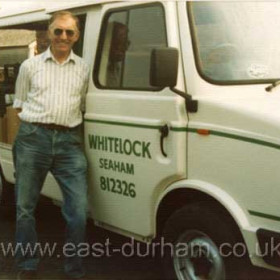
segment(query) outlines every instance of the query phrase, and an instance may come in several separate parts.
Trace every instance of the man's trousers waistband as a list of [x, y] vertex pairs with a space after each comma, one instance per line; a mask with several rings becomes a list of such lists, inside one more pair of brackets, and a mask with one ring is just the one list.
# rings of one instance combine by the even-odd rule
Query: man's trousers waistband
[[[43, 123], [37, 122], [34, 122], [30, 123], [31, 124], [41, 127], [42, 127], [49, 130], [64, 131], [64, 132], [69, 131], [71, 131], [76, 129], [80, 126], [79, 125], [74, 127], [69, 127], [61, 125], [59, 125], [52, 123]], [[21, 122], [29, 123], [24, 121]]]

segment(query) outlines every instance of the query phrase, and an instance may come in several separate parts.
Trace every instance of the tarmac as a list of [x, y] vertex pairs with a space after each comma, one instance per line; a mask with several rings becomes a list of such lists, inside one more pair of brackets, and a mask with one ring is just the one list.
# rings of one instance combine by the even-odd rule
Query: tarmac
[[[94, 226], [92, 221], [89, 219], [87, 229], [87, 236], [86, 240], [87, 244], [99, 244], [94, 254], [87, 254], [84, 250], [84, 264], [87, 272], [86, 279], [105, 280], [161, 280], [162, 271], [159, 260], [150, 256], [131, 256], [128, 251], [119, 252], [119, 249], [125, 244], [131, 244], [131, 239], [107, 231]], [[42, 244], [57, 244], [57, 252], [61, 252], [64, 245], [65, 225], [59, 207], [53, 205], [51, 201], [42, 197], [37, 207], [36, 214], [38, 241]], [[10, 254], [4, 256], [1, 245], [4, 244], [14, 243], [15, 225], [15, 208], [0, 205], [0, 280], [15, 280], [17, 271], [15, 264], [14, 257]], [[45, 280], [55, 280], [66, 279], [63, 270], [64, 259], [61, 254], [56, 254], [41, 258], [38, 270], [38, 279]], [[280, 274], [264, 269], [248, 267], [244, 272], [244, 276], [243, 280], [280, 280]], [[103, 249], [103, 255], [100, 250], [100, 246], [104, 246], [109, 241], [111, 250], [107, 254]]]
[[[99, 246], [99, 252], [97, 247], [95, 254], [84, 257], [84, 265], [87, 272], [86, 279], [105, 280], [160, 280], [160, 270], [153, 258], [139, 258], [123, 256], [120, 254], [102, 254]], [[38, 239], [41, 244], [49, 243], [50, 244], [57, 244], [59, 253], [64, 243], [65, 223], [60, 212], [60, 208], [55, 206], [48, 200], [42, 199], [37, 208], [36, 215]], [[66, 279], [63, 270], [64, 258], [59, 255], [49, 257], [43, 257], [40, 261], [38, 272], [38, 279], [47, 280], [51, 280]], [[118, 248], [126, 242], [131, 242], [131, 240], [126, 238], [95, 227], [89, 220], [87, 230], [87, 243], [92, 244], [96, 243], [100, 244], [104, 244], [109, 241], [112, 248]], [[14, 209], [8, 209], [0, 205], [0, 245], [14, 243], [15, 221], [15, 213]], [[15, 266], [14, 257], [10, 254], [4, 257], [0, 250], [0, 279], [11, 280], [16, 278], [17, 270]], [[85, 255], [88, 252], [84, 251]]]

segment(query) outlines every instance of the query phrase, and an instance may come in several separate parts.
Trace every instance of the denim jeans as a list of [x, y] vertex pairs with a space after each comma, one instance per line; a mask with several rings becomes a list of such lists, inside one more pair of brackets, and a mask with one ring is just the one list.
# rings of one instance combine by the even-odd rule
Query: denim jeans
[[[76, 246], [84, 241], [86, 221], [87, 195], [87, 182], [86, 178], [87, 170], [87, 162], [81, 146], [82, 138], [79, 129], [75, 128], [65, 131], [52, 130], [36, 125], [30, 123], [22, 122], [19, 129], [13, 148], [14, 161], [16, 172], [16, 197], [17, 205], [16, 228], [16, 244], [21, 244], [21, 246], [34, 245], [37, 241], [34, 213], [42, 187], [49, 170], [60, 186], [63, 196], [62, 213], [67, 225], [66, 232], [66, 243], [71, 243]], [[84, 275], [84, 271], [81, 259], [77, 256], [65, 259], [65, 273], [71, 277], [78, 278]], [[16, 256], [16, 262], [19, 269], [30, 270], [36, 270], [39, 260], [39, 256], [24, 255], [19, 252]]]

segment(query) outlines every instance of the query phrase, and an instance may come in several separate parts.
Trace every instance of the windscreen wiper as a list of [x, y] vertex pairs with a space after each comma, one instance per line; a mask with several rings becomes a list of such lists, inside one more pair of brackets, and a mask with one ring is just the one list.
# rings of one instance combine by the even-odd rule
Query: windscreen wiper
[[266, 91], [270, 92], [275, 88], [280, 85], [280, 80], [273, 82], [271, 85], [265, 88]]

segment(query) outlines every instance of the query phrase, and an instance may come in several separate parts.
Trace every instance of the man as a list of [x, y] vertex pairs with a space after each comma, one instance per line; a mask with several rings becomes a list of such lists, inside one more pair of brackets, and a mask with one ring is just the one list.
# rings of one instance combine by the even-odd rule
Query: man
[[[86, 218], [87, 194], [87, 185], [86, 178], [87, 162], [81, 146], [82, 140], [79, 127], [82, 122], [82, 110], [88, 82], [89, 70], [85, 62], [73, 53], [72, 48], [79, 37], [79, 20], [69, 12], [63, 11], [54, 14], [50, 20], [48, 33], [50, 40], [50, 48], [45, 52], [23, 62], [17, 80], [14, 107], [19, 109], [20, 127], [13, 147], [14, 161], [16, 172], [16, 189], [17, 207], [16, 230], [16, 242], [24, 247], [33, 246], [37, 241], [34, 216], [34, 212], [42, 186], [48, 172], [51, 172], [59, 184], [63, 195], [62, 213], [66, 221], [67, 226], [66, 235], [66, 242], [71, 243], [71, 247], [76, 246], [84, 241]], [[18, 254], [16, 259], [19, 270], [18, 279], [37, 279], [36, 271], [39, 259], [35, 256]], [[80, 259], [77, 255], [70, 258], [66, 258], [64, 270], [68, 279], [82, 279], [85, 273]]]

